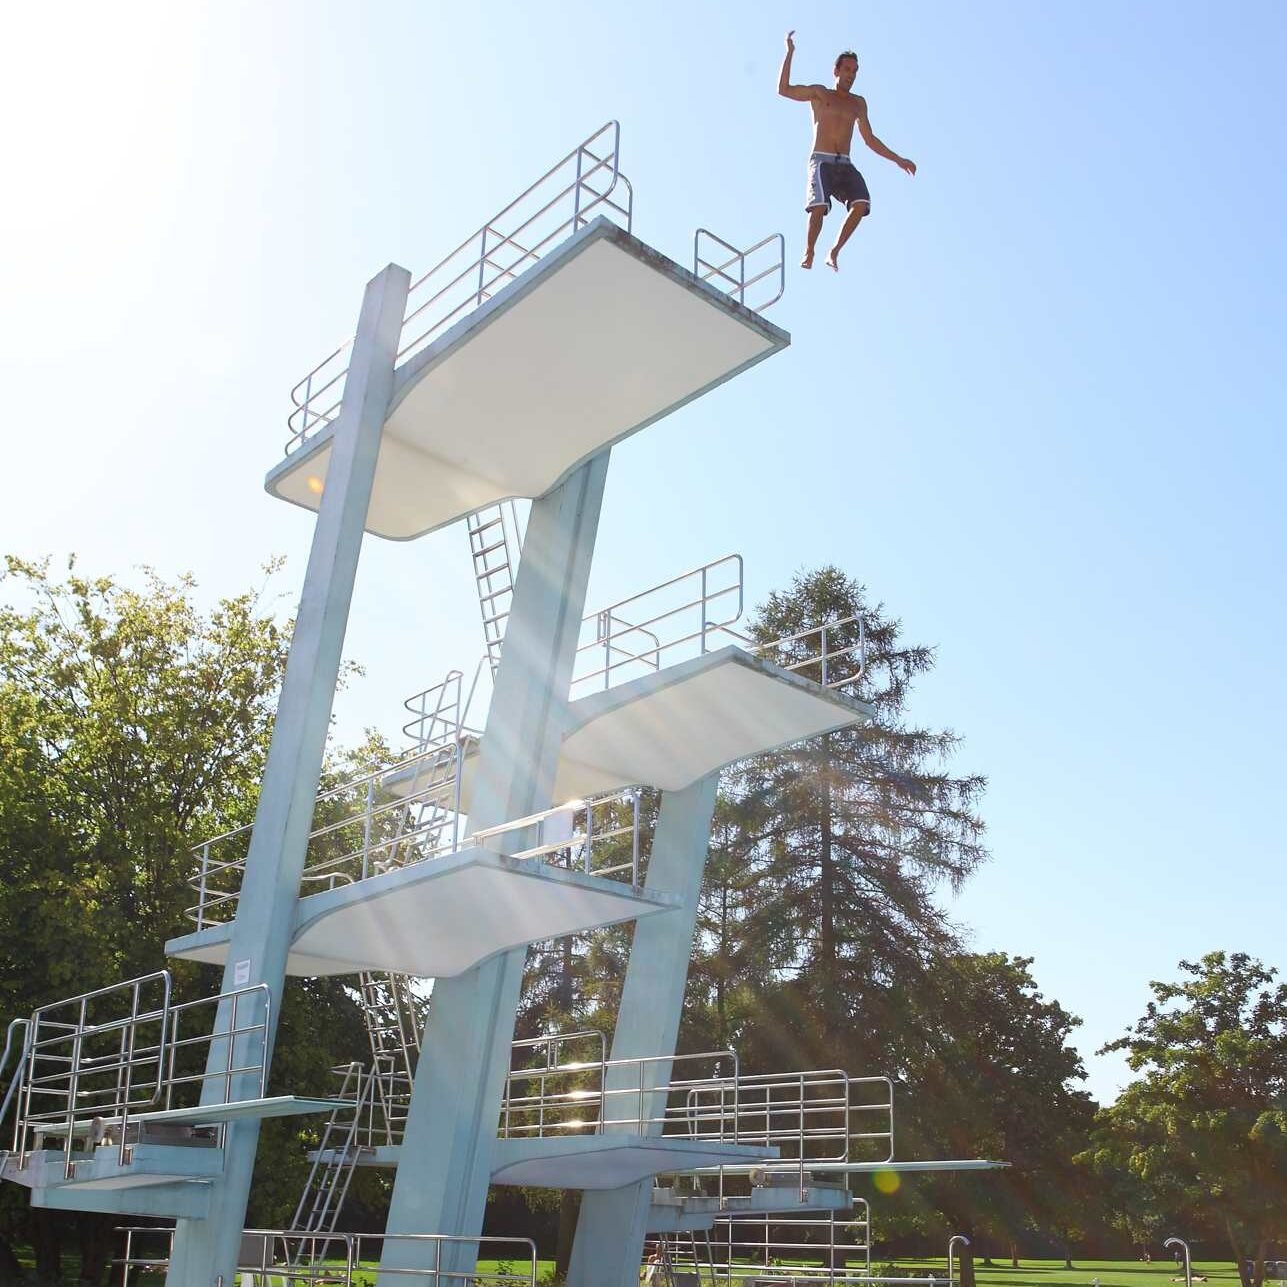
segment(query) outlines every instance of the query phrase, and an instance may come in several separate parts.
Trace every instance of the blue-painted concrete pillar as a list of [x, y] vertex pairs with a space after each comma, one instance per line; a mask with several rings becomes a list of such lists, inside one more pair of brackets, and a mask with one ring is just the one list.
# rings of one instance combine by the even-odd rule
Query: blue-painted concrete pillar
[[[393, 387], [393, 376], [410, 277], [406, 270], [391, 264], [366, 287], [291, 645], [222, 984], [222, 992], [265, 982], [272, 998], [267, 1013], [258, 994], [238, 1007], [238, 1028], [267, 1020], [266, 1037], [247, 1037], [237, 1043], [236, 1066], [257, 1064], [263, 1040], [270, 1058], [285, 980], [285, 969], [362, 539], [382, 431]], [[258, 1120], [242, 1120], [226, 1126], [223, 1175], [213, 1185], [209, 1216], [204, 1220], [178, 1219], [167, 1287], [232, 1287], [259, 1134]], [[244, 1075], [233, 1083], [231, 1100], [257, 1096], [258, 1077]], [[212, 1077], [204, 1086], [203, 1102], [223, 1102], [223, 1077]], [[207, 1072], [218, 1073], [226, 1066], [226, 1045], [213, 1042]], [[230, 1018], [225, 1004], [216, 1022], [227, 1032]]]
[[[636, 921], [612, 1049], [612, 1060], [641, 1058], [673, 1053], [678, 1033], [719, 773], [711, 773], [683, 790], [663, 795], [645, 887], [682, 896], [679, 907]], [[583, 1194], [568, 1276], [568, 1287], [637, 1287], [652, 1187], [651, 1179], [617, 1189]], [[647, 1135], [661, 1134], [662, 1094], [646, 1097], [643, 1114], [638, 1114], [636, 1098], [611, 1095], [606, 1102], [623, 1116], [655, 1119], [643, 1130], [634, 1124], [620, 1128]], [[646, 1066], [645, 1088], [668, 1083], [671, 1065], [664, 1060]], [[639, 1085], [636, 1072], [611, 1070], [607, 1084], [612, 1091], [614, 1074], [624, 1086]]]
[[[609, 455], [606, 450], [573, 473], [564, 483], [532, 505], [472, 795], [469, 824], [475, 831], [550, 808]], [[386, 1228], [390, 1234], [434, 1233], [473, 1238], [481, 1231], [504, 1081], [506, 1077], [526, 950], [517, 948], [459, 976], [435, 982]], [[426, 1244], [386, 1242], [382, 1269], [426, 1268], [434, 1264], [434, 1249]], [[442, 1248], [442, 1269], [466, 1274], [473, 1266], [477, 1246], [467, 1242]], [[382, 1273], [379, 1287], [401, 1287], [403, 1276]], [[511, 848], [519, 849], [521, 837], [515, 834]]]

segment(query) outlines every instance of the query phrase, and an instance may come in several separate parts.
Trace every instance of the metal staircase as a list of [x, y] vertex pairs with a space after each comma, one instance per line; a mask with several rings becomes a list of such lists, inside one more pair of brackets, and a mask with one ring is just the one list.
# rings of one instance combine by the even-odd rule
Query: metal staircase
[[[362, 1149], [361, 1132], [363, 1118], [372, 1114], [378, 1072], [354, 1061], [345, 1068], [339, 1096], [346, 1104], [334, 1111], [323, 1128], [318, 1152], [290, 1225], [293, 1231], [311, 1234], [326, 1234], [334, 1231]], [[307, 1249], [311, 1255], [325, 1252], [325, 1243], [319, 1245], [315, 1239], [300, 1239], [296, 1251], [301, 1254]]]
[[420, 1034], [423, 1024], [422, 1005], [413, 994], [410, 976], [391, 973], [364, 973], [359, 976], [360, 995], [373, 1058], [373, 1112], [377, 1106], [385, 1144], [401, 1139], [409, 1106], [412, 1086], [420, 1051]]
[[468, 515], [467, 526], [474, 574], [481, 612], [487, 659], [493, 677], [498, 669], [506, 625], [512, 600], [514, 583], [521, 551], [523, 535], [514, 501], [508, 500], [485, 508]]

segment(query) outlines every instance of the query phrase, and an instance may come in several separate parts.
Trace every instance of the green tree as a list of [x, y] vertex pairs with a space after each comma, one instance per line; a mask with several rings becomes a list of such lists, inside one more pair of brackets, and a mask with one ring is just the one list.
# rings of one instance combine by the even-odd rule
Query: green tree
[[[220, 601], [207, 613], [197, 609], [191, 577], [169, 582], [145, 568], [140, 589], [106, 577], [83, 577], [72, 562], [63, 580], [50, 575], [49, 566], [9, 557], [0, 576], [8, 601], [0, 610], [0, 952], [12, 967], [0, 977], [0, 1011], [23, 1016], [44, 1003], [160, 969], [165, 939], [185, 928], [184, 909], [194, 902], [192, 845], [252, 819], [291, 633], [264, 606], [265, 587]], [[83, 1276], [92, 1278], [101, 1269], [115, 1218], [32, 1213], [16, 1186], [6, 1186], [0, 1237], [33, 1241], [42, 1279], [58, 1277], [60, 1244], [74, 1227], [81, 1239]], [[312, 1043], [314, 1072], [336, 1059], [357, 1028], [336, 1023], [336, 1011], [355, 1012], [338, 982], [322, 981], [285, 998], [282, 1024]], [[190, 963], [173, 962], [176, 1001], [210, 995], [217, 985], [211, 972]], [[271, 1143], [261, 1154], [261, 1170], [277, 1172]], [[282, 1150], [291, 1143], [277, 1127]]]
[[[754, 1064], [768, 1068], [848, 1062], [854, 1071], [887, 1067], [903, 1036], [906, 991], [937, 954], [954, 949], [957, 937], [933, 897], [943, 884], [956, 888], [986, 857], [977, 808], [985, 783], [979, 775], [952, 776], [944, 766], [960, 742], [954, 734], [909, 723], [906, 712], [913, 681], [933, 666], [933, 649], [904, 643], [900, 623], [867, 600], [864, 588], [833, 566], [798, 575], [786, 592], [772, 594], [751, 621], [750, 634], [771, 661], [873, 704], [873, 726], [844, 730], [744, 762], [728, 773], [703, 902], [688, 1023], [739, 1045]], [[819, 628], [829, 624], [827, 673], [823, 676]], [[865, 634], [866, 665], [859, 666], [860, 633]]]
[[931, 1205], [942, 1212], [955, 1229], [972, 1233], [986, 1262], [995, 1248], [1004, 1247], [1017, 1267], [1019, 1241], [1024, 1232], [1040, 1230], [1060, 1241], [1070, 1262], [1071, 1247], [1094, 1216], [1087, 1207], [1085, 1177], [1071, 1160], [1088, 1142], [1095, 1108], [1089, 1095], [1077, 1085], [1087, 1077], [1080, 1055], [1068, 1041], [1080, 1020], [1041, 994], [1030, 971], [1032, 959], [993, 952], [953, 954], [934, 960], [916, 997], [915, 1026], [924, 1044], [908, 1076], [907, 1109], [900, 1117], [900, 1136], [915, 1155], [992, 1159], [1009, 1163], [1005, 1171], [930, 1178], [922, 1186]]
[[1124, 1051], [1136, 1076], [1114, 1104], [1100, 1111], [1087, 1161], [1101, 1172], [1126, 1172], [1147, 1193], [1149, 1205], [1195, 1223], [1212, 1217], [1225, 1232], [1245, 1287], [1260, 1287], [1265, 1258], [1273, 1244], [1287, 1240], [1287, 984], [1274, 984], [1277, 972], [1244, 953], [1216, 952], [1179, 964], [1183, 976], [1178, 983], [1151, 982], [1153, 998], [1129, 1033], [1104, 1047], [1104, 1051]]

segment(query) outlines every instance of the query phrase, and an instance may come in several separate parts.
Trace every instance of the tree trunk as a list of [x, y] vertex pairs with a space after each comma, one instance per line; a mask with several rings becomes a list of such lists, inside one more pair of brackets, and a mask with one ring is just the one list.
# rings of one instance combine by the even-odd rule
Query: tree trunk
[[22, 1271], [20, 1263], [11, 1245], [7, 1240], [0, 1238], [0, 1287], [18, 1287], [22, 1280]]
[[973, 1252], [971, 1246], [965, 1245], [959, 1249], [958, 1271], [959, 1281], [959, 1287], [976, 1287], [974, 1267]]
[[64, 1219], [62, 1215], [43, 1208], [32, 1208], [32, 1240], [35, 1257], [37, 1281], [43, 1284], [59, 1284], [61, 1280], [61, 1226]]
[[79, 1281], [83, 1284], [92, 1283], [97, 1284], [104, 1280], [111, 1257], [112, 1242], [115, 1235], [116, 1218], [100, 1213], [83, 1213], [78, 1222], [80, 1260]]
[[1010, 1241], [1010, 1254], [1011, 1268], [1016, 1269], [1020, 1268], [1018, 1247], [1016, 1242]]
[[819, 892], [820, 896], [819, 959], [824, 994], [821, 999], [823, 1016], [823, 1035], [828, 1048], [838, 1039], [840, 1026], [834, 1007], [839, 995], [837, 975], [837, 944], [835, 924], [835, 876], [833, 854], [832, 779], [832, 761], [830, 753], [830, 735], [824, 735], [822, 765], [823, 790], [821, 799]]

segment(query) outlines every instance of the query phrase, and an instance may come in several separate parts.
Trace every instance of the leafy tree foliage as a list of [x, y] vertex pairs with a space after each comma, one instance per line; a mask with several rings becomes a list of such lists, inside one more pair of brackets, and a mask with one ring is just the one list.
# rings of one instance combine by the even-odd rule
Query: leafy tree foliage
[[1276, 972], [1243, 953], [1211, 952], [1195, 962], [1181, 960], [1179, 983], [1151, 982], [1153, 998], [1131, 1031], [1103, 1049], [1124, 1052], [1137, 1077], [1097, 1119], [1094, 1143], [1084, 1159], [1103, 1175], [1128, 1177], [1115, 1186], [1126, 1196], [1135, 1191], [1138, 1219], [1159, 1208], [1196, 1220], [1214, 1211], [1238, 1260], [1244, 1287], [1259, 1287], [1265, 1258], [1273, 1244], [1287, 1240], [1287, 984], [1275, 983]]
[[[798, 575], [787, 592], [772, 594], [750, 623], [753, 640], [767, 648], [770, 660], [870, 703], [876, 713], [871, 727], [845, 730], [744, 762], [726, 775], [703, 902], [689, 1021], [738, 1046], [744, 1056], [765, 1067], [832, 1066], [842, 1057], [858, 1068], [886, 1065], [903, 1024], [906, 990], [936, 955], [955, 947], [956, 935], [933, 897], [941, 885], [955, 887], [986, 858], [977, 806], [985, 781], [977, 775], [952, 776], [944, 765], [959, 743], [954, 733], [912, 725], [906, 717], [912, 682], [933, 666], [932, 648], [903, 643], [900, 623], [868, 600], [862, 587], [833, 566]], [[819, 628], [827, 624], [828, 673], [823, 676]], [[865, 635], [866, 665], [859, 666], [860, 633]]]
[[[8, 603], [0, 609], [0, 953], [11, 966], [0, 978], [0, 1010], [19, 1017], [48, 1002], [162, 968], [164, 940], [185, 928], [184, 908], [194, 902], [192, 844], [252, 820], [291, 632], [265, 609], [265, 588], [222, 600], [208, 613], [197, 609], [190, 577], [169, 582], [145, 568], [140, 589], [106, 577], [83, 577], [73, 562], [60, 580], [47, 565], [9, 557], [0, 576]], [[329, 1068], [362, 1036], [355, 1009], [339, 983], [321, 981], [286, 994], [275, 1079], [301, 1075], [313, 1090], [329, 1090]], [[17, 1186], [7, 1185], [0, 1214], [0, 1235], [33, 1241], [42, 1278], [57, 1277], [60, 1241], [76, 1227], [82, 1244], [82, 1274], [92, 1278], [103, 1263], [115, 1218], [30, 1211]], [[272, 1124], [261, 1152], [261, 1174], [303, 1176], [290, 1124]], [[212, 994], [217, 984], [208, 969], [173, 961], [176, 1001]], [[270, 1191], [267, 1210], [278, 1215], [287, 1198]]]
[[972, 1233], [983, 1255], [1005, 1246], [1015, 1263], [1020, 1236], [1038, 1228], [1056, 1236], [1068, 1250], [1094, 1214], [1086, 1209], [1084, 1176], [1073, 1167], [1072, 1156], [1087, 1143], [1095, 1106], [1078, 1084], [1087, 1077], [1080, 1057], [1068, 1038], [1081, 1021], [1041, 995], [1030, 972], [1032, 959], [993, 952], [955, 954], [934, 960], [914, 998], [917, 1010], [912, 1022], [925, 1044], [909, 1075], [907, 1124], [899, 1133], [913, 1155], [1002, 1160], [1009, 1164], [1005, 1171], [931, 1178], [921, 1186], [933, 1206], [944, 1213], [954, 1228]]

